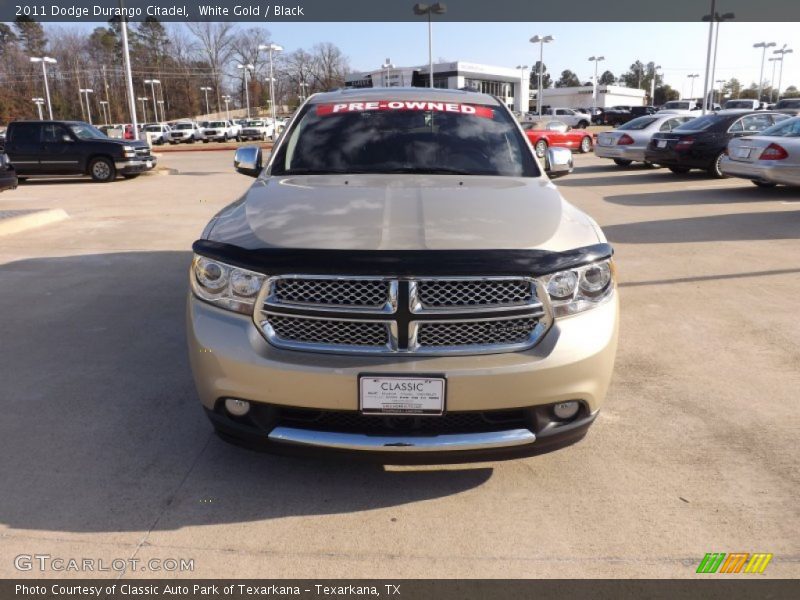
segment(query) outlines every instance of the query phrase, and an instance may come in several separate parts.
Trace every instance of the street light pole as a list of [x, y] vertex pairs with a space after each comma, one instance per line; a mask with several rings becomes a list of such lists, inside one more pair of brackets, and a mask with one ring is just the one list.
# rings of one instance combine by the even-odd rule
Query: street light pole
[[657, 71], [662, 68], [661, 65], [654, 65], [653, 72], [653, 76], [651, 82], [651, 86], [650, 97], [651, 105], [655, 106], [654, 94], [656, 78], [657, 78]]
[[248, 71], [255, 68], [253, 65], [248, 63], [244, 65], [240, 64], [237, 64], [237, 68], [242, 69], [243, 73], [243, 77], [245, 90], [246, 102], [246, 115], [249, 120], [250, 116], [249, 92], [248, 77]]
[[108, 126], [108, 115], [110, 111], [106, 113], [106, 109], [108, 109], [108, 100], [100, 100], [100, 108], [103, 112], [103, 123]]
[[[517, 68], [520, 72], [520, 87], [518, 109], [520, 112], [526, 112], [530, 110], [529, 101], [529, 95], [530, 87], [529, 82], [525, 86], [525, 72], [528, 68], [528, 65], [517, 65]], [[526, 107], [523, 111], [523, 106]]]
[[782, 80], [783, 60], [786, 54], [793, 53], [793, 49], [786, 49], [787, 44], [784, 44], [782, 48], [777, 50], [773, 51], [774, 54], [781, 54], [781, 64], [779, 72], [779, 78], [777, 92], [777, 100], [780, 101], [780, 93], [782, 84]]
[[782, 57], [780, 58], [776, 57], [772, 57], [767, 60], [773, 63], [773, 69], [770, 87], [769, 101], [771, 104], [774, 90], [775, 75], [776, 71], [777, 62], [782, 61]]
[[390, 87], [389, 78], [390, 80], [390, 69], [393, 69], [396, 65], [392, 64], [390, 58], [386, 58], [386, 59], [381, 68], [386, 70], [384, 82], [384, 87]]
[[275, 43], [271, 43], [267, 45], [261, 45], [257, 48], [260, 50], [268, 50], [269, 54], [269, 68], [270, 90], [270, 96], [271, 114], [273, 126], [274, 128], [276, 124], [276, 106], [275, 99], [274, 76], [273, 56], [275, 52], [283, 52], [283, 47]]
[[543, 79], [543, 47], [545, 43], [549, 43], [554, 41], [554, 36], [551, 35], [543, 36], [536, 35], [529, 40], [533, 44], [540, 43], [540, 54], [538, 78], [537, 105], [537, 114], [541, 117], [542, 109]]
[[426, 15], [428, 20], [428, 35], [429, 57], [429, 87], [434, 88], [433, 60], [432, 55], [432, 14], [436, 14], [440, 15], [445, 14], [447, 9], [444, 3], [437, 2], [431, 5], [420, 3], [415, 4], [413, 8], [414, 14], [419, 16]]
[[43, 98], [37, 98], [39, 97], [35, 98], [32, 98], [32, 100], [37, 106], [39, 118], [40, 121], [43, 120], [42, 104], [45, 102]]
[[224, 95], [221, 99], [225, 102], [226, 118], [227, 121], [230, 121], [229, 102], [232, 98], [228, 95]]
[[[711, 6], [709, 22], [708, 45], [706, 61], [706, 66], [704, 76], [704, 87], [702, 107], [702, 115], [705, 115], [708, 102], [708, 91], [710, 75], [711, 56], [712, 46], [712, 40], [714, 36], [714, 19], [716, 3], [716, 0], [711, 0]], [[692, 84], [693, 86], [694, 81], [693, 79]]]
[[[716, 80], [715, 83], [720, 84], [719, 95], [719, 103], [721, 106], [722, 102], [723, 90], [723, 86], [726, 82], [727, 81], [720, 79], [722, 80]], [[712, 98], [713, 100], [713, 96], [712, 94]]]
[[92, 89], [86, 89], [82, 88], [78, 91], [82, 94], [85, 94], [86, 98], [87, 117], [90, 125], [92, 124], [92, 121], [90, 108], [89, 93], [94, 93]]
[[157, 103], [156, 100], [155, 87], [154, 89], [155, 84], [161, 85], [160, 80], [156, 79], [148, 79], [144, 80], [144, 84], [150, 84], [151, 88], [151, 92], [153, 101], [153, 105], [154, 117], [155, 121], [158, 121]]
[[52, 108], [46, 69], [46, 64], [55, 64], [58, 62], [53, 58], [44, 56], [42, 57], [31, 57], [30, 62], [36, 63], [41, 61], [45, 89], [48, 108], [49, 119], [53, 120]]
[[589, 61], [594, 62], [594, 68], [593, 91], [593, 111], [592, 115], [593, 117], [597, 107], [598, 83], [598, 63], [605, 60], [604, 56], [592, 56], [588, 58]]
[[[161, 122], [166, 122], [165, 114], [164, 109], [164, 101], [159, 99], [157, 103], [160, 109], [161, 113]], [[156, 120], [158, 120], [158, 115], [156, 115]]]
[[[735, 18], [735, 14], [730, 12], [721, 15], [715, 12], [712, 5], [712, 13], [703, 16], [703, 21], [709, 21], [713, 26], [716, 22], [714, 38], [714, 46], [710, 78], [712, 89], [715, 77], [717, 57], [720, 23], [724, 21], [732, 20]], [[704, 97], [704, 110], [705, 108], [705, 104], [709, 100]], [[711, 104], [713, 105], [713, 88]], [[706, 73], [706, 77], [708, 78], [709, 73]]]
[[203, 86], [199, 89], [203, 91], [204, 91], [205, 97], [206, 108], [207, 110], [206, 115], [210, 115], [210, 110], [208, 98], [208, 92], [212, 90], [212, 87]]
[[147, 121], [146, 109], [146, 105], [145, 103], [150, 99], [147, 97], [139, 97], [136, 99], [142, 102], [143, 118], [143, 122], [146, 123]]
[[[122, 34], [123, 56], [125, 74], [129, 108], [131, 115], [131, 122], [133, 126], [133, 133], [134, 139], [138, 140], [139, 138], [135, 99], [135, 94], [133, 84], [129, 50], [127, 24], [127, 18], [123, 16], [120, 20], [120, 30]], [[122, 0], [119, 1], [120, 9], [124, 8]]]
[[767, 48], [776, 46], [776, 42], [760, 42], [753, 45], [754, 48], [762, 48], [762, 57], [760, 73], [758, 85], [757, 99], [760, 103], [761, 101], [763, 86], [763, 75], [765, 59], [766, 50]]
[[687, 78], [691, 79], [691, 82], [689, 99], [693, 101], [694, 100], [693, 95], [693, 91], [694, 83], [695, 79], [699, 77], [699, 74], [690, 74], [686, 76], [688, 77]]

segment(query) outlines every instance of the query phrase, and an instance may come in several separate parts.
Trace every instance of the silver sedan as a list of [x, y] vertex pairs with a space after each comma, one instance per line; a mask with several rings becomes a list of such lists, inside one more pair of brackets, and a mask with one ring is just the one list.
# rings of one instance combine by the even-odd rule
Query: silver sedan
[[645, 150], [653, 133], [669, 131], [696, 117], [692, 116], [671, 114], [665, 115], [655, 114], [636, 118], [611, 131], [603, 132], [598, 135], [594, 154], [599, 157], [612, 159], [619, 166], [627, 166], [635, 161], [648, 163], [645, 159]]
[[772, 187], [778, 184], [800, 186], [800, 116], [782, 121], [754, 136], [735, 138], [729, 142], [727, 154], [721, 161], [720, 169], [723, 174], [748, 179], [760, 187]]

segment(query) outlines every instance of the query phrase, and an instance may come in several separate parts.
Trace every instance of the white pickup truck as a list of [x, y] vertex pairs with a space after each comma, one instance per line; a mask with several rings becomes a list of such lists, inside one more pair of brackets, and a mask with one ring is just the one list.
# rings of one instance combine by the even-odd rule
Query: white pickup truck
[[225, 142], [231, 139], [238, 139], [239, 135], [238, 128], [236, 127], [229, 121], [221, 120], [223, 121], [211, 121], [204, 130], [204, 137], [203, 142], [207, 143], [211, 141]]
[[253, 119], [248, 121], [242, 128], [240, 136], [242, 140], [260, 140], [265, 141], [273, 137], [274, 133], [274, 126], [271, 122], [271, 120], [263, 119]]
[[591, 116], [569, 108], [559, 107], [551, 107], [543, 110], [543, 115], [552, 116], [556, 118], [571, 127], [576, 128], [587, 128], [591, 123]]

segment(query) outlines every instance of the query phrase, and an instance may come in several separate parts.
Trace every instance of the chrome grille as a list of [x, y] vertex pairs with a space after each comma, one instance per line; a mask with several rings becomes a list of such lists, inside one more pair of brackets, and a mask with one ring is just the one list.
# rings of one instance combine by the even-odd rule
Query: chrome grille
[[269, 278], [258, 300], [261, 310], [255, 316], [256, 322], [269, 342], [278, 347], [316, 352], [427, 354], [436, 355], [459, 354], [480, 354], [526, 350], [538, 342], [553, 322], [549, 303], [539, 301], [547, 295], [540, 283], [531, 278], [511, 277], [410, 278], [406, 280], [361, 276], [282, 275]]
[[537, 303], [534, 283], [531, 279], [513, 278], [465, 278], [463, 279], [422, 279], [412, 283], [410, 295], [411, 309], [415, 312], [461, 309], [473, 309], [478, 310], [522, 307]]
[[300, 346], [307, 349], [315, 348], [322, 351], [327, 347], [342, 347], [389, 350], [391, 339], [388, 322], [312, 318], [303, 316], [291, 316], [272, 313], [267, 313], [262, 325], [267, 333], [268, 339], [277, 345], [283, 345], [287, 347]]
[[537, 325], [539, 319], [533, 318], [516, 319], [467, 321], [455, 322], [435, 322], [423, 323], [418, 326], [417, 343], [419, 347], [432, 346], [453, 346], [495, 344], [514, 344], [526, 341]]
[[392, 287], [388, 280], [363, 278], [348, 279], [328, 278], [291, 278], [280, 277], [271, 279], [269, 295], [267, 302], [272, 305], [298, 305], [341, 308], [349, 307], [382, 311], [392, 300]]

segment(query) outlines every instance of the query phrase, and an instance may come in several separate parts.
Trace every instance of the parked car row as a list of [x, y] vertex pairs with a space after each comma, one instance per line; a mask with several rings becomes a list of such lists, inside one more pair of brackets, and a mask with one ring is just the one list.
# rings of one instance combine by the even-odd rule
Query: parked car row
[[642, 162], [650, 166], [664, 166], [674, 173], [682, 174], [694, 169], [704, 170], [715, 177], [732, 176], [749, 179], [758, 186], [769, 187], [780, 184], [789, 185], [800, 185], [800, 116], [775, 111], [727, 109], [695, 118], [689, 115], [661, 113], [632, 120], [613, 130], [599, 134], [595, 151], [596, 156], [610, 159], [619, 166], [627, 166], [634, 162]]

